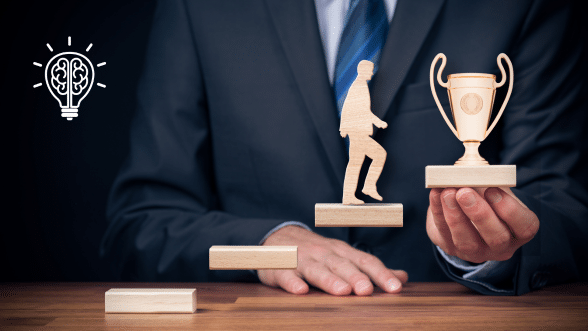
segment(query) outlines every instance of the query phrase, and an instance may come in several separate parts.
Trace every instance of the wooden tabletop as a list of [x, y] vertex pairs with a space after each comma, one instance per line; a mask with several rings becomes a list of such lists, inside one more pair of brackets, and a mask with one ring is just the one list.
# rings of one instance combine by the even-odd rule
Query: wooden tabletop
[[[6, 283], [0, 285], [0, 330], [101, 330], [108, 329], [127, 330], [148, 328], [162, 330], [200, 329], [205, 330], [298, 330], [321, 329], [345, 330], [434, 329], [479, 329], [588, 330], [588, 283], [550, 287], [518, 297], [494, 297], [480, 295], [456, 283], [409, 283], [401, 294], [386, 294], [379, 291], [368, 297], [349, 296], [336, 297], [314, 290], [306, 295], [290, 295], [281, 290], [267, 287], [260, 284], [236, 283]], [[104, 314], [104, 294], [109, 288], [197, 288], [197, 312], [193, 314]]]

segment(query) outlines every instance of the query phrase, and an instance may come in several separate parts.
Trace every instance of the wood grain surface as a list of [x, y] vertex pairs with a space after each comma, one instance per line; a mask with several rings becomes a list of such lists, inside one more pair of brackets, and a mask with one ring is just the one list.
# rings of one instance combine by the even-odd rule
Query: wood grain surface
[[383, 199], [378, 193], [376, 184], [383, 170], [387, 154], [384, 148], [371, 137], [374, 132], [374, 126], [384, 129], [388, 124], [371, 112], [371, 100], [368, 86], [368, 82], [373, 75], [374, 63], [363, 59], [357, 66], [357, 76], [349, 88], [341, 111], [340, 122], [340, 133], [343, 138], [348, 138], [349, 161], [346, 169], [342, 203], [346, 205], [356, 205], [365, 203], [355, 196], [361, 169], [366, 157], [372, 160], [361, 192], [377, 200], [382, 201]]
[[253, 269], [257, 270], [266, 269], [293, 269], [297, 268], [297, 246], [212, 246], [209, 250], [209, 266], [210, 270], [246, 270]]
[[[368, 297], [347, 296], [336, 297], [314, 290], [306, 295], [292, 295], [278, 289], [250, 283], [14, 283], [0, 285], [0, 330], [135, 330], [139, 329], [180, 330], [308, 330], [316, 329], [345, 330], [401, 330], [405, 329], [436, 330], [585, 330], [588, 325], [588, 284], [572, 284], [546, 288], [518, 297], [494, 297], [480, 295], [456, 283], [408, 283], [401, 294], [386, 294], [379, 291]], [[104, 294], [109, 288], [196, 288], [198, 293], [198, 311], [194, 314], [105, 314]]]
[[481, 166], [427, 166], [425, 169], [425, 188], [467, 187], [516, 187], [516, 165], [485, 165]]
[[133, 288], [113, 288], [105, 292], [105, 313], [195, 313], [197, 306], [196, 289], [155, 289], [151, 288], [147, 289]]
[[403, 204], [378, 203], [370, 203], [359, 205], [347, 205], [335, 203], [319, 203], [315, 205], [315, 227], [403, 227]]

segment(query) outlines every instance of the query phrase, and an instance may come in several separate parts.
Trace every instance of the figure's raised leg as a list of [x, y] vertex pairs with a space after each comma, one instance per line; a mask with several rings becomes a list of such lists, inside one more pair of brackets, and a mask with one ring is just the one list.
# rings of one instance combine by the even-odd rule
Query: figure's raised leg
[[365, 158], [365, 155], [361, 149], [357, 145], [353, 138], [350, 137], [349, 160], [345, 174], [343, 195], [343, 199], [342, 203], [345, 205], [352, 204], [361, 204], [365, 203], [361, 200], [356, 198], [355, 193], [357, 187], [359, 176], [363, 162]]
[[369, 143], [367, 142], [364, 144], [367, 146], [366, 151], [366, 155], [372, 160], [362, 191], [364, 194], [368, 195], [377, 200], [381, 201], [384, 199], [378, 194], [376, 184], [382, 172], [386, 159], [387, 154], [384, 148], [380, 145], [374, 140], [370, 138]]

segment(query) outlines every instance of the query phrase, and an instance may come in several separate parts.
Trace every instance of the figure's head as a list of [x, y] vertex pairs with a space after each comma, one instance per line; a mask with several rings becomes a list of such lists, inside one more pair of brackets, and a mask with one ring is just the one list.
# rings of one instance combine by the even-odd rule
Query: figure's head
[[372, 62], [365, 60], [363, 60], [359, 62], [357, 69], [358, 74], [358, 78], [368, 80], [370, 80], [373, 75], [374, 64]]

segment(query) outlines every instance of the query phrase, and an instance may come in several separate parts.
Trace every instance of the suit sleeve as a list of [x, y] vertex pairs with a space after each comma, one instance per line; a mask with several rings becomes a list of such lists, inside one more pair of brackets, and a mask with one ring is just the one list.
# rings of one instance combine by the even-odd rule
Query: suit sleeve
[[[502, 287], [512, 290], [505, 294], [522, 294], [547, 285], [576, 281], [587, 278], [588, 236], [587, 149], [588, 116], [586, 65], [586, 38], [582, 34], [578, 12], [569, 1], [536, 1], [530, 8], [528, 15], [509, 53], [513, 62], [515, 74], [513, 94], [502, 119], [502, 164], [517, 164], [517, 186], [513, 191], [538, 217], [541, 223], [538, 234], [512, 257], [519, 260], [514, 273]], [[483, 286], [455, 277], [446, 263], [441, 263], [442, 267], [451, 278], [482, 293], [495, 294]]]
[[147, 52], [145, 69], [138, 88], [138, 108], [131, 127], [130, 154], [112, 188], [107, 208], [108, 228], [101, 245], [101, 255], [109, 260], [118, 278], [149, 281], [167, 281], [256, 280], [255, 274], [247, 271], [209, 271], [208, 252], [211, 245], [257, 245], [265, 234], [286, 220], [244, 218], [221, 211], [215, 189], [214, 168], [212, 162], [211, 141], [205, 88], [198, 56], [198, 48], [191, 31], [189, 18], [182, 0], [160, 1], [157, 7]]

